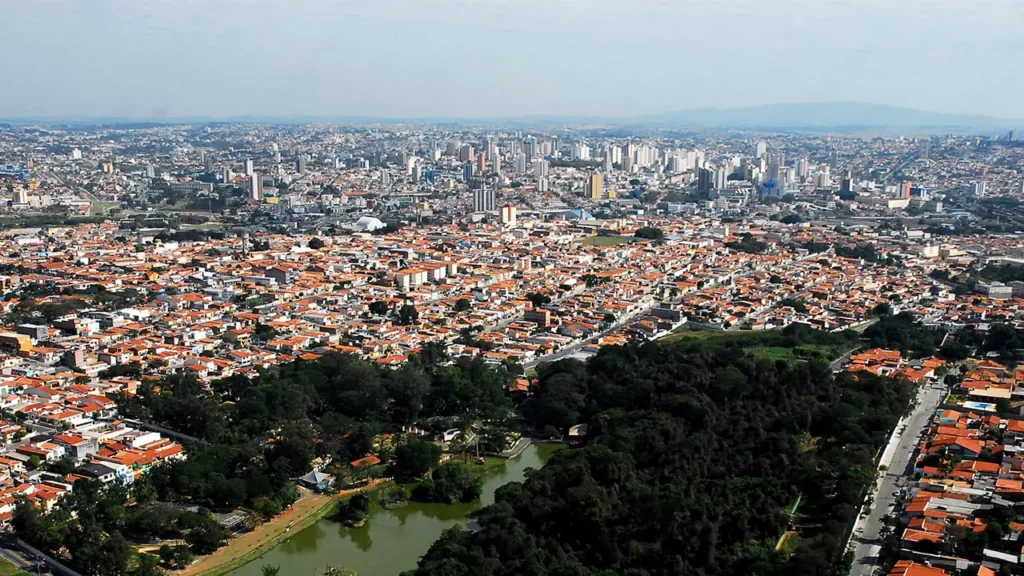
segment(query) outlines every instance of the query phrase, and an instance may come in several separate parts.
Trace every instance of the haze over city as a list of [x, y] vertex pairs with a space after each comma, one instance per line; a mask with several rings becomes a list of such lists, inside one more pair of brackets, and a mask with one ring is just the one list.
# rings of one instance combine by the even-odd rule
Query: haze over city
[[951, 1], [830, 1], [696, 0], [666, 1], [419, 0], [258, 2], [253, 0], [95, 1], [54, 0], [42, 2], [5, 2], [0, 28], [5, 54], [6, 87], [0, 94], [0, 118], [214, 118], [312, 116], [414, 118], [509, 118], [534, 115], [619, 118], [714, 106], [727, 108], [775, 103], [854, 101], [911, 107], [938, 112], [1024, 118], [1024, 76], [1009, 69], [1024, 51], [1020, 25], [1024, 20], [1024, 2], [1012, 0]]

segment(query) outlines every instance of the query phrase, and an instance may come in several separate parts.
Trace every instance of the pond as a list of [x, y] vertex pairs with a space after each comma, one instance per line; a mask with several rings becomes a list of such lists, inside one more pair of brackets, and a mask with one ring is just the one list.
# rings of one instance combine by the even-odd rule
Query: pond
[[404, 507], [386, 511], [375, 503], [365, 525], [359, 528], [349, 528], [331, 519], [324, 519], [292, 536], [259, 558], [231, 572], [231, 576], [260, 576], [262, 566], [268, 564], [281, 567], [281, 573], [291, 576], [314, 576], [315, 570], [328, 564], [356, 571], [359, 576], [396, 576], [402, 571], [415, 568], [418, 560], [443, 531], [458, 524], [465, 524], [469, 513], [493, 502], [496, 489], [510, 482], [524, 480], [526, 469], [542, 467], [553, 454], [565, 446], [558, 444], [533, 444], [520, 454], [486, 476], [481, 500], [468, 504], [450, 505], [410, 502]]

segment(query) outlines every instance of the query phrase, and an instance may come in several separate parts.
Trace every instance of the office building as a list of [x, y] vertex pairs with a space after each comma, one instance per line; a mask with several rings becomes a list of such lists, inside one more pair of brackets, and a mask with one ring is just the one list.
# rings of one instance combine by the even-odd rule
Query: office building
[[755, 158], [760, 158], [764, 156], [767, 152], [767, 146], [766, 142], [762, 141], [758, 141], [756, 145], [755, 152]]
[[473, 206], [474, 212], [491, 212], [496, 210], [496, 206], [495, 191], [492, 189], [481, 188], [473, 191]]
[[587, 187], [588, 196], [592, 199], [596, 200], [600, 200], [604, 198], [603, 186], [604, 182], [603, 175], [595, 172], [590, 175]]
[[300, 155], [296, 158], [295, 167], [295, 171], [299, 174], [304, 174], [306, 170], [306, 159], [304, 155]]
[[260, 174], [255, 173], [249, 176], [249, 196], [250, 200], [261, 201], [264, 199]]
[[473, 166], [472, 162], [466, 161], [463, 165], [463, 180], [468, 183], [472, 179], [473, 175]]
[[517, 209], [515, 205], [507, 204], [502, 206], [500, 214], [500, 221], [502, 225], [511, 226], [515, 226], [517, 219]]

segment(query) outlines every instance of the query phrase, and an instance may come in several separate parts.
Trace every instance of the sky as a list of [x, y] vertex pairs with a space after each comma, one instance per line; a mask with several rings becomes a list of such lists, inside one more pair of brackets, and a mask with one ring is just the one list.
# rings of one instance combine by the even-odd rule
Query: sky
[[210, 118], [307, 116], [417, 118], [510, 118], [550, 115], [618, 118], [706, 107], [737, 107], [776, 103], [850, 101], [879, 103], [944, 112], [1024, 119], [1024, 0], [18, 0], [0, 0], [0, 47], [5, 56], [0, 92], [0, 118]]

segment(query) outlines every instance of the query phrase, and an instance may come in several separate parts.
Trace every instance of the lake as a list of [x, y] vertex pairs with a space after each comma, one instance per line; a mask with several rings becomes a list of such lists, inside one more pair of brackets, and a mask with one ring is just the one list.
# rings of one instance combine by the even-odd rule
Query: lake
[[493, 502], [496, 489], [510, 482], [524, 480], [527, 468], [540, 468], [558, 450], [565, 447], [559, 444], [532, 444], [517, 457], [507, 461], [504, 468], [495, 470], [486, 476], [481, 499], [474, 503], [454, 505], [412, 503], [396, 510], [385, 510], [374, 503], [365, 525], [359, 528], [350, 528], [330, 519], [323, 519], [306, 529], [298, 532], [259, 558], [230, 573], [234, 576], [261, 576], [261, 566], [268, 564], [281, 567], [281, 573], [290, 576], [314, 576], [315, 570], [329, 564], [356, 571], [359, 576], [396, 576], [402, 571], [415, 568], [418, 560], [443, 531], [458, 524], [464, 524], [469, 513]]

